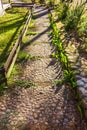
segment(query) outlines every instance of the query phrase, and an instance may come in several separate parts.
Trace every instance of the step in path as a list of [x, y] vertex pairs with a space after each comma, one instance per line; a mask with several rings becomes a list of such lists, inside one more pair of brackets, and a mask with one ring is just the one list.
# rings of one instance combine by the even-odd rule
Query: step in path
[[86, 121], [83, 116], [81, 119], [81, 116], [77, 108], [77, 103], [74, 98], [72, 91], [65, 85], [59, 86], [55, 86], [54, 83], [55, 80], [64, 78], [63, 77], [63, 70], [59, 61], [52, 58], [51, 55], [55, 50], [55, 48], [50, 44], [51, 40], [50, 31], [50, 26], [49, 28], [50, 23], [48, 15], [48, 9], [42, 6], [37, 6], [34, 10], [34, 18], [35, 16], [34, 22], [35, 26], [34, 31], [37, 31], [36, 35], [31, 35], [29, 38], [29, 43], [27, 43], [24, 47], [23, 51], [36, 57], [36, 59], [32, 60], [32, 59], [27, 60], [27, 62], [21, 63], [21, 66], [23, 73], [20, 78], [17, 76], [14, 80], [20, 79], [26, 81], [30, 81], [34, 83], [35, 87], [26, 88], [17, 86], [12, 86], [12, 87], [5, 95], [0, 97], [0, 130], [87, 130], [86, 123]]

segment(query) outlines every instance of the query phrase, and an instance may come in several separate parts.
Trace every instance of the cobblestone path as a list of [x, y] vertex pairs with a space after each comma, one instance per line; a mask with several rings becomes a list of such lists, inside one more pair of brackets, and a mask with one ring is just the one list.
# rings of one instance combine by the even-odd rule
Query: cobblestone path
[[25, 45], [23, 51], [36, 57], [35, 59], [27, 60], [27, 62], [21, 64], [22, 69], [24, 73], [20, 76], [22, 77], [17, 77], [15, 78], [20, 78], [22, 80], [30, 81], [34, 83], [35, 87], [26, 88], [17, 86], [13, 86], [4, 96], [0, 97], [0, 130], [87, 130], [86, 123], [86, 121], [83, 116], [81, 119], [81, 116], [77, 108], [77, 103], [73, 96], [73, 92], [66, 85], [58, 86], [54, 86], [53, 82], [57, 79], [61, 79], [63, 76], [63, 71], [60, 62], [52, 58], [51, 59], [51, 54], [55, 51], [54, 47], [50, 44], [51, 38], [49, 34], [50, 30], [49, 24], [50, 26], [50, 24], [48, 16], [48, 11], [45, 7], [39, 6], [34, 10], [35, 19], [34, 22], [35, 26], [34, 31], [37, 31], [36, 35], [31, 35], [29, 38], [29, 43]]

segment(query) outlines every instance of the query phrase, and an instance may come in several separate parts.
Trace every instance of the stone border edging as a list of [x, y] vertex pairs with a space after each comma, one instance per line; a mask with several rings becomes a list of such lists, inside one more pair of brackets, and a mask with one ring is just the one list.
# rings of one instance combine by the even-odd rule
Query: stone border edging
[[80, 57], [78, 53], [78, 52], [77, 48], [73, 45], [73, 47], [76, 49], [72, 52], [69, 51], [71, 50], [66, 50], [66, 53], [70, 63], [71, 67], [73, 70], [74, 71], [76, 72], [76, 78], [77, 88], [77, 92], [79, 96], [79, 97], [81, 100], [81, 104], [84, 110], [84, 113], [87, 120], [87, 80], [86, 76], [84, 72], [81, 68], [82, 59]]

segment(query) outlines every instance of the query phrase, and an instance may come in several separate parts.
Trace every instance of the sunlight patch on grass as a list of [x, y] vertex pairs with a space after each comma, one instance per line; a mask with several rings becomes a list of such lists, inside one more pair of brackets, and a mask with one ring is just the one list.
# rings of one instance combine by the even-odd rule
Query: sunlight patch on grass
[[28, 11], [28, 9], [26, 8], [11, 8], [7, 10], [4, 16], [0, 17], [0, 61], [2, 65], [3, 61], [4, 63], [6, 59], [13, 46], [13, 45], [16, 41], [19, 35], [21, 29], [22, 29], [25, 22], [25, 20], [27, 17], [27, 15], [26, 15]]

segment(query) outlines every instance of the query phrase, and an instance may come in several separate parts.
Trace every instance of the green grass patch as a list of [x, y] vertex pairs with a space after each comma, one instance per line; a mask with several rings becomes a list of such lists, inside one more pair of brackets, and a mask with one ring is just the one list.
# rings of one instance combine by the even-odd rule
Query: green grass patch
[[33, 32], [35, 31], [28, 30], [26, 35], [35, 35], [39, 32]]
[[25, 22], [26, 17], [27, 19], [27, 15], [28, 9], [26, 8], [11, 8], [7, 10], [6, 11], [6, 12], [4, 16], [0, 17], [0, 64], [1, 62], [0, 66], [1, 65], [6, 61], [7, 57], [9, 54], [19, 35], [21, 29], [22, 29]]
[[21, 51], [20, 51], [18, 55], [18, 61], [22, 61], [20, 62], [25, 61], [32, 58], [33, 57], [29, 54], [25, 53]]
[[26, 88], [33, 87], [35, 86], [35, 84], [29, 81], [17, 80], [14, 82], [15, 85]]
[[20, 62], [26, 62], [28, 59], [33, 60], [39, 60], [41, 58], [38, 56], [33, 56], [30, 54], [26, 53], [22, 51], [20, 51], [18, 55], [18, 57], [17, 61]]

